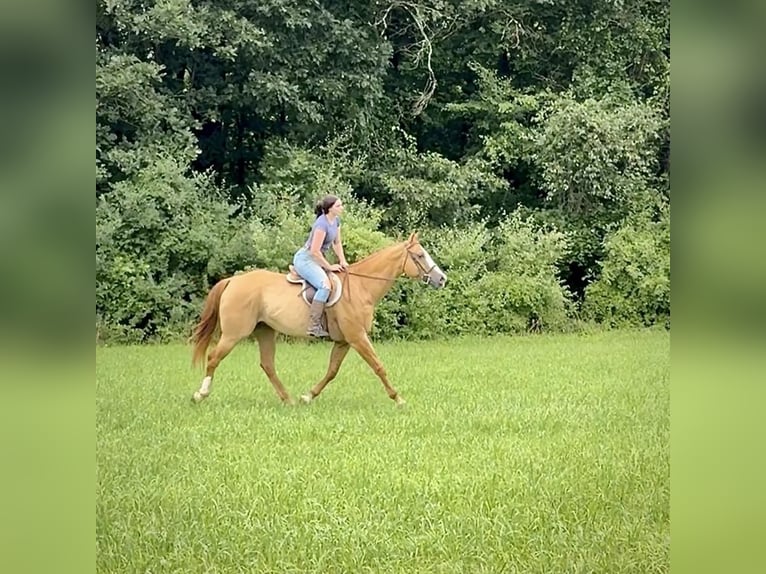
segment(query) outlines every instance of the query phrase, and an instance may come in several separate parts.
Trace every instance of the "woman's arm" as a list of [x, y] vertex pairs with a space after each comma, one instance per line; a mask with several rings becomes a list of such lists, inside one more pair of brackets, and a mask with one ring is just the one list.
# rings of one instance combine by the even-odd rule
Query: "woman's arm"
[[344, 268], [348, 266], [344, 253], [341, 236], [341, 228], [339, 227], [337, 231], [337, 235], [332, 245], [333, 249], [337, 256], [341, 266]]

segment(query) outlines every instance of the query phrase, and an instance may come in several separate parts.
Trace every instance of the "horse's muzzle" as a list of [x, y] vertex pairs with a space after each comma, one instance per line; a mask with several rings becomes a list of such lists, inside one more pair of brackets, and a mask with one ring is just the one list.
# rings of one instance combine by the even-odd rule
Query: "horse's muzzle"
[[424, 282], [432, 288], [439, 289], [443, 288], [446, 284], [447, 279], [445, 275], [441, 274], [436, 275], [438, 276], [426, 275], [424, 278]]

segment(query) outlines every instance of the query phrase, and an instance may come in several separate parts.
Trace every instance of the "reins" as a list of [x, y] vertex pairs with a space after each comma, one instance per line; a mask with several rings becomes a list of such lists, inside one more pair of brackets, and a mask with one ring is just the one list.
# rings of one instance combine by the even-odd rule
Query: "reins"
[[344, 276], [342, 281], [344, 293], [347, 293], [349, 300], [351, 297], [350, 288], [350, 284], [348, 281], [348, 276], [351, 275], [371, 279], [385, 281], [395, 281], [401, 277], [404, 272], [407, 256], [411, 254], [408, 248], [405, 252], [400, 273], [395, 277], [384, 277], [376, 276], [355, 272], [347, 269], [343, 272]]

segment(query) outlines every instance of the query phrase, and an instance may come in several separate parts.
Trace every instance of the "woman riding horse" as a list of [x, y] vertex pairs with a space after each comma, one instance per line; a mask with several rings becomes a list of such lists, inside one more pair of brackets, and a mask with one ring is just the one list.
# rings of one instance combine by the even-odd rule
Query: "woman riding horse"
[[[314, 337], [329, 337], [329, 333], [322, 327], [321, 320], [325, 305], [330, 295], [330, 282], [326, 271], [335, 272], [347, 270], [348, 265], [344, 253], [341, 236], [340, 216], [343, 211], [343, 205], [340, 199], [332, 195], [327, 195], [316, 204], [315, 210], [316, 218], [312, 225], [307, 241], [294, 255], [293, 262], [295, 271], [317, 290], [310, 308], [310, 320], [307, 335]], [[331, 245], [338, 258], [340, 264], [332, 264], [328, 262], [324, 254], [329, 250]]]
[[[192, 398], [198, 402], [209, 396], [214, 375], [218, 366], [239, 341], [253, 334], [257, 340], [260, 352], [260, 365], [282, 401], [292, 405], [293, 400], [277, 375], [274, 362], [277, 332], [294, 337], [306, 337], [307, 324], [315, 322], [301, 296], [301, 287], [288, 282], [285, 274], [261, 269], [221, 279], [208, 293], [201, 316], [192, 336], [194, 363], [202, 362], [216, 331], [220, 331], [220, 338], [208, 355], [204, 379]], [[387, 246], [347, 267], [337, 302], [327, 309], [328, 331], [334, 342], [326, 375], [300, 398], [305, 402], [311, 402], [335, 376], [349, 349], [356, 350], [382, 382], [388, 396], [398, 405], [404, 404], [404, 400], [390, 383], [386, 370], [375, 351], [369, 337], [373, 322], [374, 308], [401, 276], [417, 279], [433, 288], [443, 288], [447, 277], [419, 242], [417, 234], [413, 232], [407, 240]]]

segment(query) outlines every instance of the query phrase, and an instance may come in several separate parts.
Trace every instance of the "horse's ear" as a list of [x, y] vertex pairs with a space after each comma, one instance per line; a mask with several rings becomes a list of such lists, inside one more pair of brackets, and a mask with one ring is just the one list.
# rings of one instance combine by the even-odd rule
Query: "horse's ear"
[[419, 242], [418, 233], [419, 232], [413, 232], [409, 237], [407, 242], [411, 245]]

